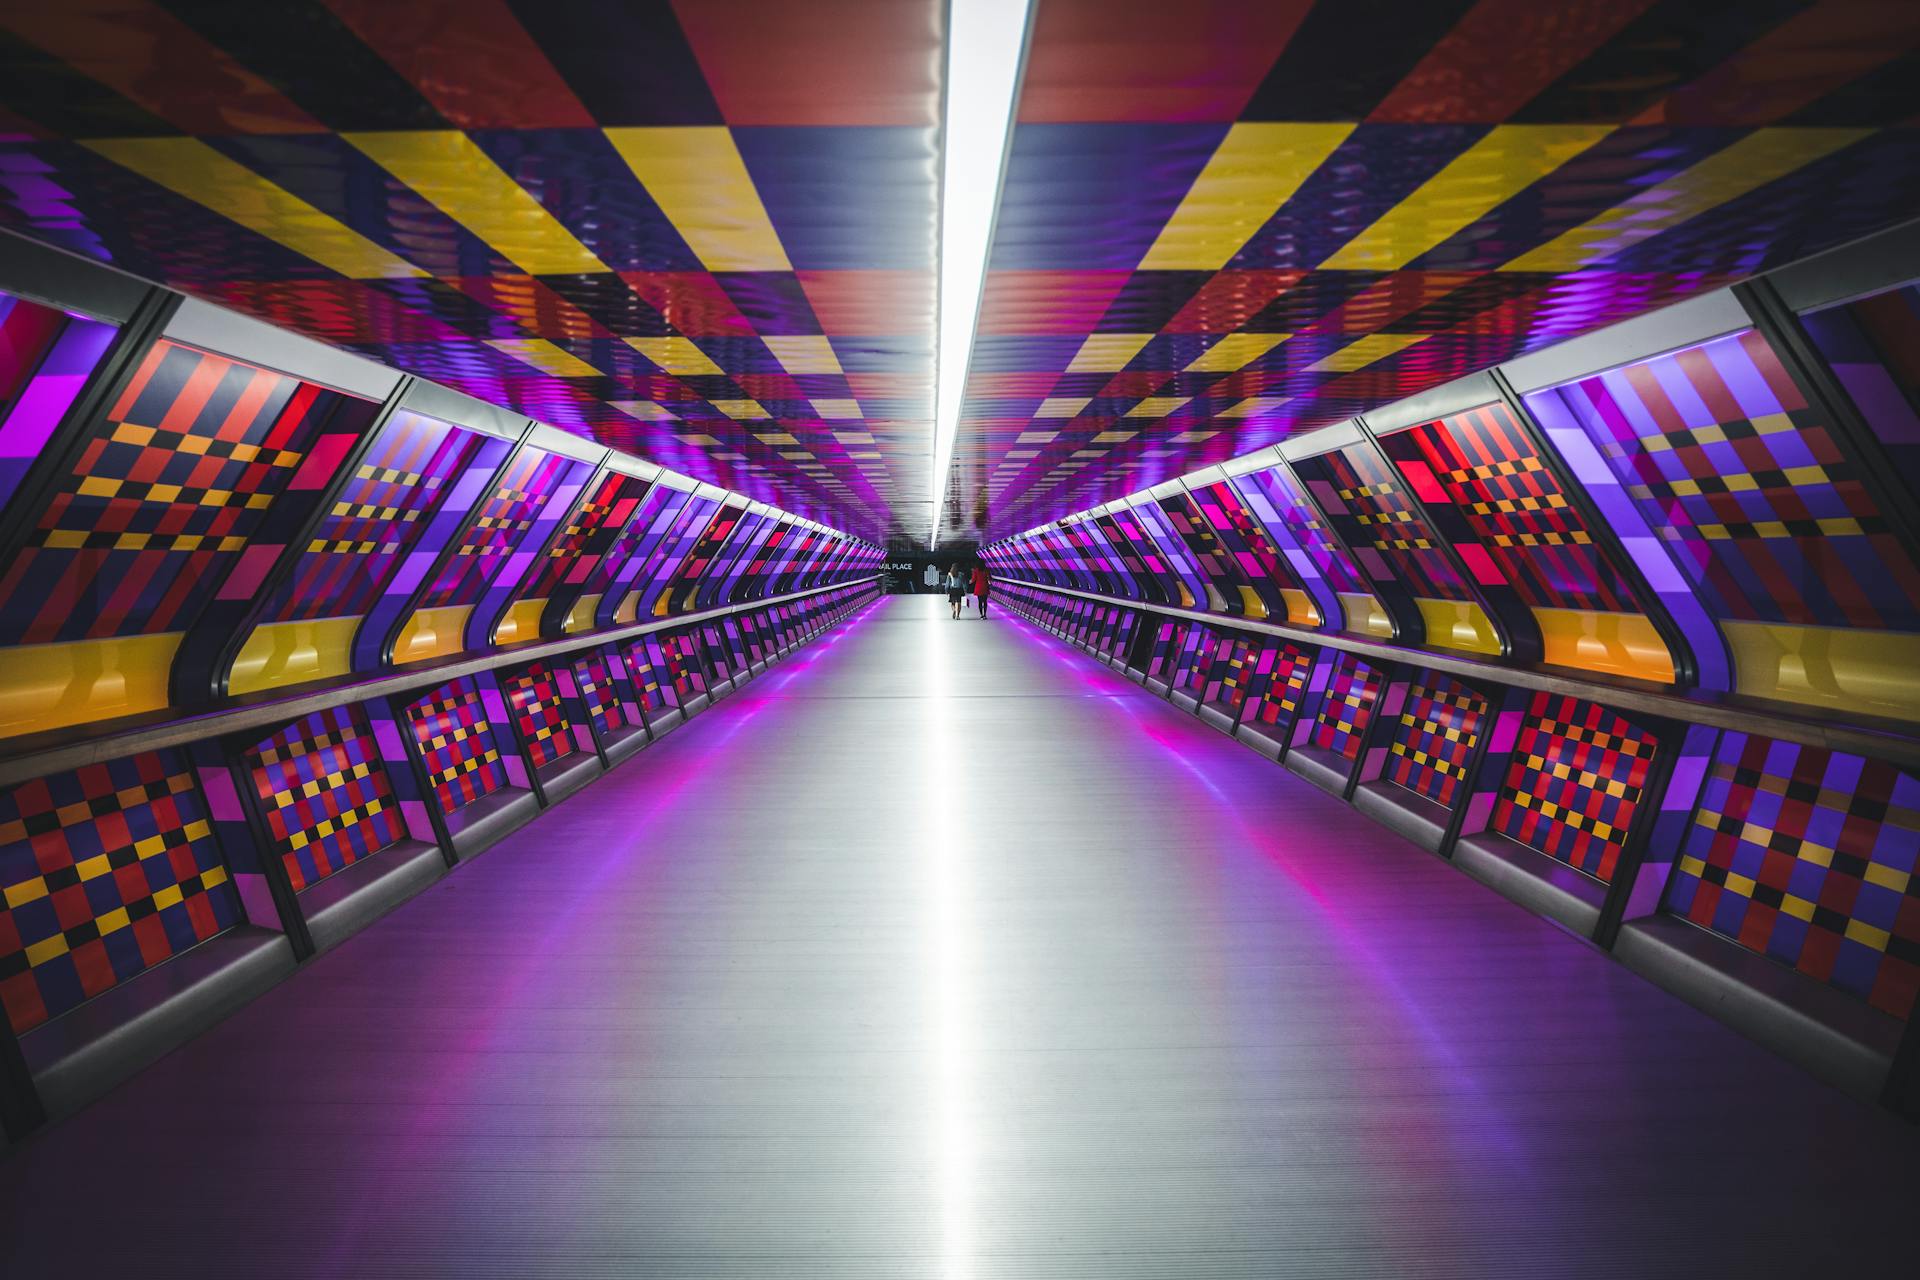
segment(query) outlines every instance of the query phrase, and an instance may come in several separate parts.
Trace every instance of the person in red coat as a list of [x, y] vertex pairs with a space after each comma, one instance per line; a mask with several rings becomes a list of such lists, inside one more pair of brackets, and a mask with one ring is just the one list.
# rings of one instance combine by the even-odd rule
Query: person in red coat
[[976, 563], [972, 570], [971, 582], [972, 590], [978, 601], [979, 614], [983, 618], [987, 616], [991, 582], [989, 573], [984, 563]]

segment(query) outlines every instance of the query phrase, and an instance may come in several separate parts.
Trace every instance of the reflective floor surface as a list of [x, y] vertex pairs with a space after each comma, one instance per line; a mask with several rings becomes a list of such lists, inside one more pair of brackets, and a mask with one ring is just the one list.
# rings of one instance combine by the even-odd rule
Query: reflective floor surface
[[942, 598], [886, 600], [536, 822], [75, 1119], [0, 1163], [5, 1276], [910, 1277], [977, 1278], [1842, 1275], [1912, 1242], [1920, 1157], [1915, 1131], [1844, 1099], [1266, 761], [1012, 618], [948, 620]]

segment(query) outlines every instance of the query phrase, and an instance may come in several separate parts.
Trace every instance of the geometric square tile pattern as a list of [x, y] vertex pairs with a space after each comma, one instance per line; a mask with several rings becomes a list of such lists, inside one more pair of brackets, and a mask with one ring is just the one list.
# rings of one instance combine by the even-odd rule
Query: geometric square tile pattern
[[1531, 697], [1521, 731], [1495, 805], [1489, 828], [1606, 882], [1610, 880], [1633, 823], [1656, 751], [1655, 740], [1643, 730], [1598, 704], [1537, 690]]
[[1886, 763], [1808, 746], [1730, 732], [1723, 735], [1668, 889], [1666, 909], [1905, 1019], [1912, 1012], [1920, 979], [1920, 780]]
[[1405, 705], [1395, 727], [1385, 778], [1445, 808], [1451, 809], [1480, 736], [1488, 710], [1487, 701], [1468, 687], [1437, 673], [1428, 673], [1407, 692]]
[[423, 757], [434, 796], [443, 811], [449, 813], [508, 784], [495, 732], [486, 717], [478, 691], [469, 678], [461, 677], [442, 686], [407, 706], [407, 720]]
[[154, 345], [111, 410], [93, 427], [76, 464], [37, 519], [26, 546], [0, 576], [0, 644], [25, 644], [166, 632], [193, 618], [289, 479], [329, 413], [344, 397], [293, 378], [165, 341]]
[[248, 750], [245, 763], [268, 828], [296, 892], [401, 839], [406, 832], [387, 774], [362, 711], [352, 704], [313, 713]]
[[543, 664], [537, 663], [519, 672], [503, 676], [502, 687], [531, 765], [537, 768], [574, 753], [575, 745], [553, 673]]
[[0, 1001], [15, 1032], [24, 1032], [241, 921], [240, 905], [190, 766], [178, 753], [161, 750], [38, 779], [0, 792]]
[[1357, 758], [1384, 686], [1383, 671], [1344, 651], [1339, 655], [1313, 728], [1312, 744], [1349, 760]]

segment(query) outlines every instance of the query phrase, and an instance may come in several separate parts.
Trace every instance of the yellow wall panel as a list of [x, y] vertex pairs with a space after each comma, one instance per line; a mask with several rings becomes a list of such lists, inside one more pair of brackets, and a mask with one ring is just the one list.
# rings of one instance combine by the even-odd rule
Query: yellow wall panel
[[546, 598], [518, 600], [510, 606], [495, 629], [493, 640], [495, 644], [505, 646], [526, 643], [538, 639], [541, 617], [547, 602]]
[[1675, 670], [1671, 653], [1653, 623], [1645, 615], [1541, 608], [1532, 610], [1542, 633], [1545, 661], [1552, 665], [1667, 683], [1674, 681]]
[[259, 625], [241, 648], [229, 677], [229, 691], [234, 694], [247, 694], [271, 688], [342, 676], [350, 673], [350, 649], [361, 619], [354, 617]]
[[1425, 624], [1428, 645], [1498, 657], [1502, 647], [1498, 633], [1491, 619], [1478, 603], [1424, 598], [1416, 598], [1416, 603]]
[[1721, 622], [1736, 665], [1736, 688], [1740, 693], [1862, 714], [1920, 721], [1920, 634], [1753, 623]]
[[394, 647], [393, 664], [401, 665], [459, 653], [464, 647], [463, 634], [472, 606], [445, 606], [418, 610], [407, 620]]
[[179, 633], [9, 647], [0, 663], [0, 736], [11, 736], [162, 709], [168, 705], [168, 676], [181, 637]]

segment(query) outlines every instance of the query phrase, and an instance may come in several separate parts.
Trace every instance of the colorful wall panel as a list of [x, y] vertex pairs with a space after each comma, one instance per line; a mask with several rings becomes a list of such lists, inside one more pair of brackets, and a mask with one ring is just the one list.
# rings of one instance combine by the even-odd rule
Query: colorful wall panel
[[1193, 488], [1190, 497], [1203, 518], [1212, 526], [1225, 550], [1239, 567], [1241, 579], [1254, 596], [1248, 600], [1248, 617], [1273, 617], [1301, 626], [1317, 626], [1321, 618], [1283, 553], [1231, 484], [1223, 480]]
[[420, 609], [470, 607], [478, 602], [485, 590], [532, 527], [565, 474], [583, 464], [534, 448], [524, 446], [510, 463], [494, 492], [486, 499], [474, 521], [421, 598]]
[[1383, 778], [1449, 810], [1457, 801], [1490, 712], [1486, 699], [1467, 686], [1437, 673], [1426, 672], [1409, 688], [1393, 731]]
[[1468, 581], [1453, 561], [1441, 536], [1427, 522], [1407, 485], [1398, 479], [1376, 446], [1362, 438], [1318, 456], [1294, 460], [1293, 465], [1313, 500], [1348, 549], [1376, 595], [1405, 616], [1406, 626], [1421, 625], [1427, 644], [1495, 656], [1503, 650], [1501, 637]]
[[478, 436], [425, 415], [399, 409], [390, 415], [321, 520], [292, 570], [263, 607], [258, 625], [235, 659], [228, 683], [232, 693], [247, 693], [274, 686], [344, 675], [351, 670], [351, 648], [361, 620], [374, 606], [480, 446]]
[[347, 705], [311, 714], [249, 749], [243, 761], [268, 832], [295, 891], [301, 890], [403, 838], [407, 834], [385, 767], [364, 714], [357, 706]]
[[1756, 736], [1723, 734], [1668, 889], [1668, 910], [1903, 1018], [1911, 1015], [1920, 979], [1920, 780], [1884, 762]]
[[1885, 515], [1881, 480], [1864, 470], [1823, 410], [1811, 404], [1764, 336], [1749, 330], [1598, 374], [1528, 396], [1528, 407], [1543, 421], [1573, 422], [1586, 432], [1613, 473], [1615, 496], [1624, 495], [1727, 639], [1741, 692], [1850, 710], [1920, 718], [1920, 683], [1910, 678], [1920, 659], [1920, 568]]
[[326, 419], [349, 398], [265, 369], [163, 340], [150, 349], [100, 421], [87, 426], [75, 465], [32, 516], [25, 543], [0, 575], [0, 645], [31, 646], [11, 653], [0, 676], [0, 731], [16, 733], [165, 707], [168, 673], [180, 636], [231, 572], [263, 573], [277, 549], [245, 559], [248, 542], [276, 497], [288, 485]]
[[1602, 547], [1509, 406], [1496, 402], [1424, 423], [1380, 438], [1382, 449], [1437, 522], [1476, 584], [1484, 593], [1510, 593], [1531, 615], [1544, 643], [1543, 656], [1551, 664], [1671, 683], [1677, 666], [1629, 576]]
[[482, 706], [480, 695], [472, 680], [459, 677], [408, 705], [406, 713], [409, 726], [423, 759], [434, 798], [448, 814], [509, 784], [497, 735]]
[[597, 650], [575, 660], [572, 665], [577, 688], [594, 730], [602, 739], [626, 727], [627, 722], [614, 686], [607, 658]]
[[1351, 760], [1358, 758], [1385, 684], [1385, 672], [1350, 653], [1343, 652], [1337, 658], [1330, 674], [1328, 687], [1316, 716], [1311, 737], [1312, 745]]
[[1292, 724], [1304, 697], [1314, 657], [1312, 653], [1291, 642], [1268, 640], [1255, 662], [1253, 680], [1248, 690], [1255, 701], [1254, 708], [1243, 717], [1242, 721], [1270, 731], [1266, 736], [1278, 738]]
[[1650, 733], [1597, 704], [1541, 691], [1532, 694], [1506, 774], [1494, 805], [1490, 829], [1566, 863], [1602, 881], [1610, 881], [1634, 821], [1658, 747]]
[[1345, 547], [1328, 528], [1286, 467], [1275, 466], [1234, 477], [1234, 485], [1276, 539], [1292, 542], [1298, 553], [1289, 556], [1301, 579], [1314, 593], [1323, 613], [1328, 617], [1342, 619], [1343, 630], [1384, 638], [1392, 638], [1396, 626]]
[[504, 675], [501, 682], [508, 709], [532, 767], [539, 768], [574, 753], [575, 745], [554, 673], [544, 664], [536, 663], [520, 672]]
[[242, 921], [242, 910], [188, 761], [180, 753], [162, 750], [46, 777], [0, 792], [0, 1001], [15, 1032], [24, 1032]]
[[10, 501], [32, 463], [47, 444], [116, 335], [115, 326], [71, 314], [0, 291], [0, 508]]
[[1186, 493], [1182, 492], [1158, 498], [1159, 509], [1171, 529], [1182, 541], [1206, 590], [1207, 607], [1212, 611], [1236, 615], [1265, 612], [1265, 606], [1253, 592], [1210, 523], [1203, 518]]

